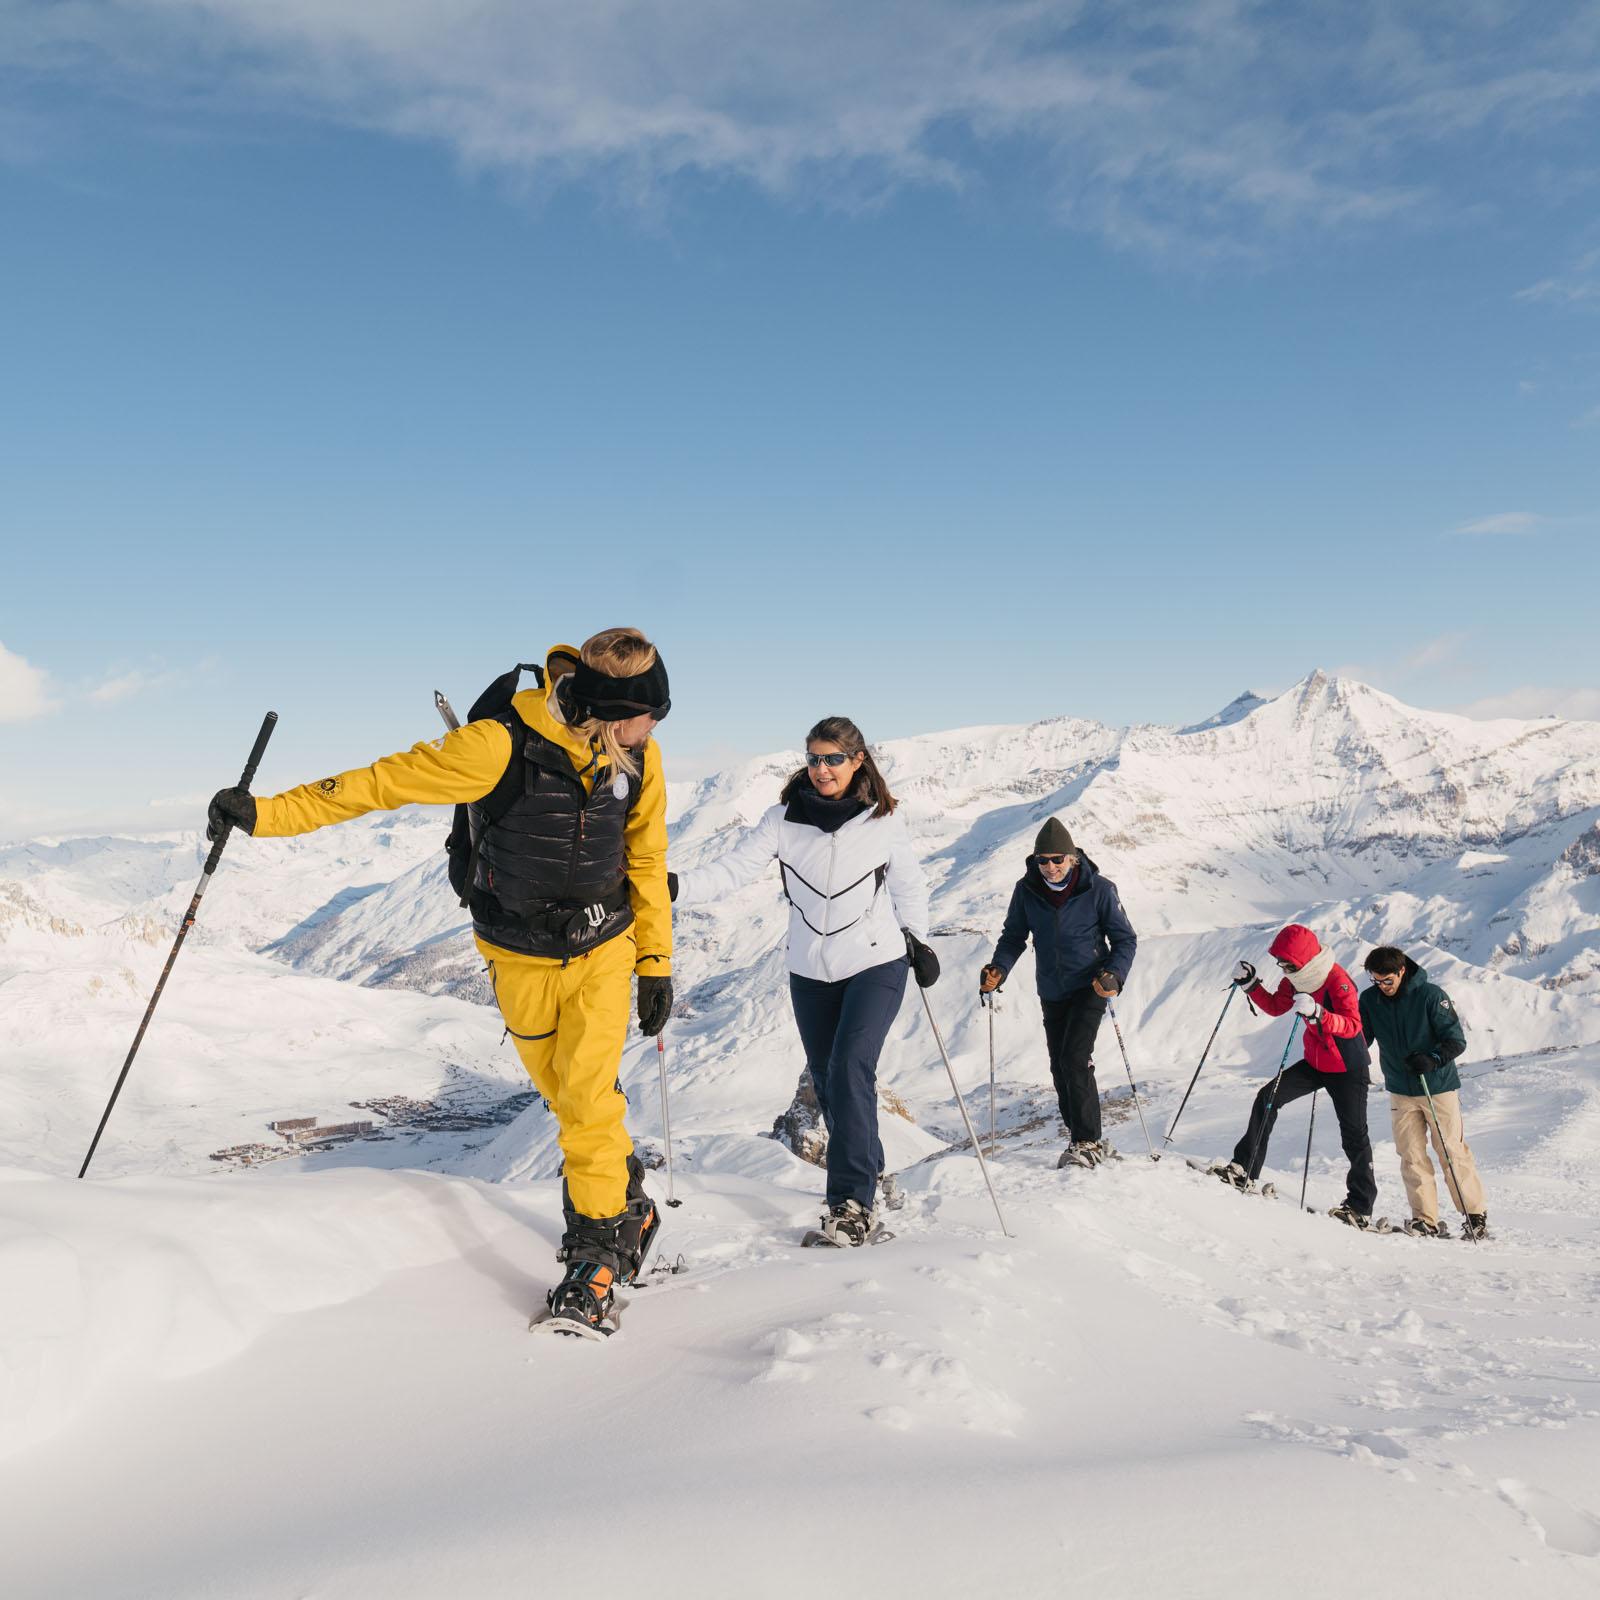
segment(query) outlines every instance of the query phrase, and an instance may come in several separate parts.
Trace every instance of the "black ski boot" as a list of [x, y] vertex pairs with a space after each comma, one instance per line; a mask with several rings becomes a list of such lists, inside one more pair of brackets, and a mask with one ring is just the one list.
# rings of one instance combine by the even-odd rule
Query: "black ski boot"
[[1488, 1238], [1486, 1213], [1467, 1214], [1462, 1225], [1462, 1237], [1470, 1241], [1484, 1240]]
[[1331, 1209], [1327, 1214], [1339, 1221], [1362, 1231], [1369, 1228], [1371, 1221], [1370, 1215], [1356, 1211], [1348, 1200]]
[[629, 1219], [628, 1211], [607, 1219], [594, 1219], [571, 1213], [557, 1257], [568, 1268], [561, 1282], [548, 1292], [546, 1313], [535, 1318], [531, 1326], [594, 1339], [604, 1338], [617, 1331], [618, 1313], [613, 1291], [622, 1265], [620, 1230]]
[[644, 1188], [645, 1169], [635, 1154], [627, 1158], [626, 1210], [614, 1218], [597, 1220], [584, 1217], [574, 1209], [564, 1178], [562, 1198], [566, 1230], [555, 1257], [559, 1263], [578, 1258], [573, 1253], [574, 1242], [590, 1238], [588, 1229], [616, 1226], [616, 1237], [607, 1247], [611, 1256], [600, 1257], [612, 1268], [617, 1282], [630, 1286], [638, 1280], [653, 1248], [660, 1224], [660, 1213]]
[[638, 1281], [647, 1263], [660, 1228], [660, 1213], [644, 1188], [644, 1167], [635, 1155], [629, 1155], [628, 1162], [627, 1210], [619, 1228], [620, 1281], [627, 1286]]
[[1214, 1163], [1208, 1170], [1210, 1174], [1240, 1191], [1248, 1191], [1251, 1187], [1251, 1181], [1245, 1169], [1239, 1162], [1231, 1161]]

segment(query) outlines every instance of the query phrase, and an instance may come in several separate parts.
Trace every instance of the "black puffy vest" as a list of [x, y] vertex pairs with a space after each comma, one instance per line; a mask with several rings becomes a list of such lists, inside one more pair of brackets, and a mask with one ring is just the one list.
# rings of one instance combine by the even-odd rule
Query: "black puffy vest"
[[602, 768], [591, 795], [574, 769], [566, 751], [528, 727], [512, 709], [499, 717], [512, 736], [511, 767], [521, 766], [521, 791], [494, 817], [480, 801], [469, 806], [469, 823], [478, 853], [469, 900], [476, 933], [487, 942], [528, 955], [561, 959], [583, 954], [623, 932], [634, 921], [625, 872], [624, 824], [640, 796], [642, 780]]

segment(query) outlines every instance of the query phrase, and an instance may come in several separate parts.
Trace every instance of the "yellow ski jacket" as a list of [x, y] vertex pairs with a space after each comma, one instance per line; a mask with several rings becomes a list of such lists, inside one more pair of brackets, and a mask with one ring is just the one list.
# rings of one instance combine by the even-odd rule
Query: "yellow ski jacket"
[[[482, 800], [500, 779], [512, 755], [512, 739], [501, 722], [485, 718], [370, 764], [271, 796], [257, 798], [255, 837], [293, 837], [370, 812], [412, 804], [458, 804]], [[670, 905], [666, 880], [667, 843], [665, 782], [659, 746], [652, 737], [643, 748], [641, 793], [624, 826], [625, 870], [629, 883], [638, 953], [634, 970], [641, 975], [670, 976], [672, 948]], [[565, 751], [588, 791], [613, 777], [600, 751], [556, 718], [548, 705], [546, 689], [518, 692], [511, 704], [526, 725]], [[569, 645], [554, 648], [576, 654]]]

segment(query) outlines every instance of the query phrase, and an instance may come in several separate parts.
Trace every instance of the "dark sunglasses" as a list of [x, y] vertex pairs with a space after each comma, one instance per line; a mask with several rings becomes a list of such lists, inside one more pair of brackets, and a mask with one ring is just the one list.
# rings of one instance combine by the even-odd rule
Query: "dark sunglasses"
[[1299, 964], [1287, 961], [1280, 958], [1276, 958], [1276, 963], [1284, 973], [1291, 974], [1301, 969]]
[[830, 753], [812, 753], [808, 752], [806, 756], [806, 765], [813, 768], [824, 764], [831, 768], [836, 768], [846, 763], [851, 758], [845, 754], [836, 752]]
[[1040, 863], [1046, 865], [1061, 865], [1070, 858], [1064, 855], [1038, 855], [1035, 859]]

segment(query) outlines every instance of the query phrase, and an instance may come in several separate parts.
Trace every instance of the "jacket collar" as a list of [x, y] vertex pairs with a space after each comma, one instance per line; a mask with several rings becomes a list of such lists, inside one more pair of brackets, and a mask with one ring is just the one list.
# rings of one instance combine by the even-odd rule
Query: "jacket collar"
[[[1041, 870], [1032, 854], [1027, 857], [1023, 881], [1030, 891], [1047, 903], [1059, 904], [1061, 899], [1059, 893], [1053, 893], [1046, 884]], [[1068, 899], [1075, 899], [1086, 893], [1098, 874], [1098, 870], [1091, 858], [1080, 849], [1077, 881]]]

